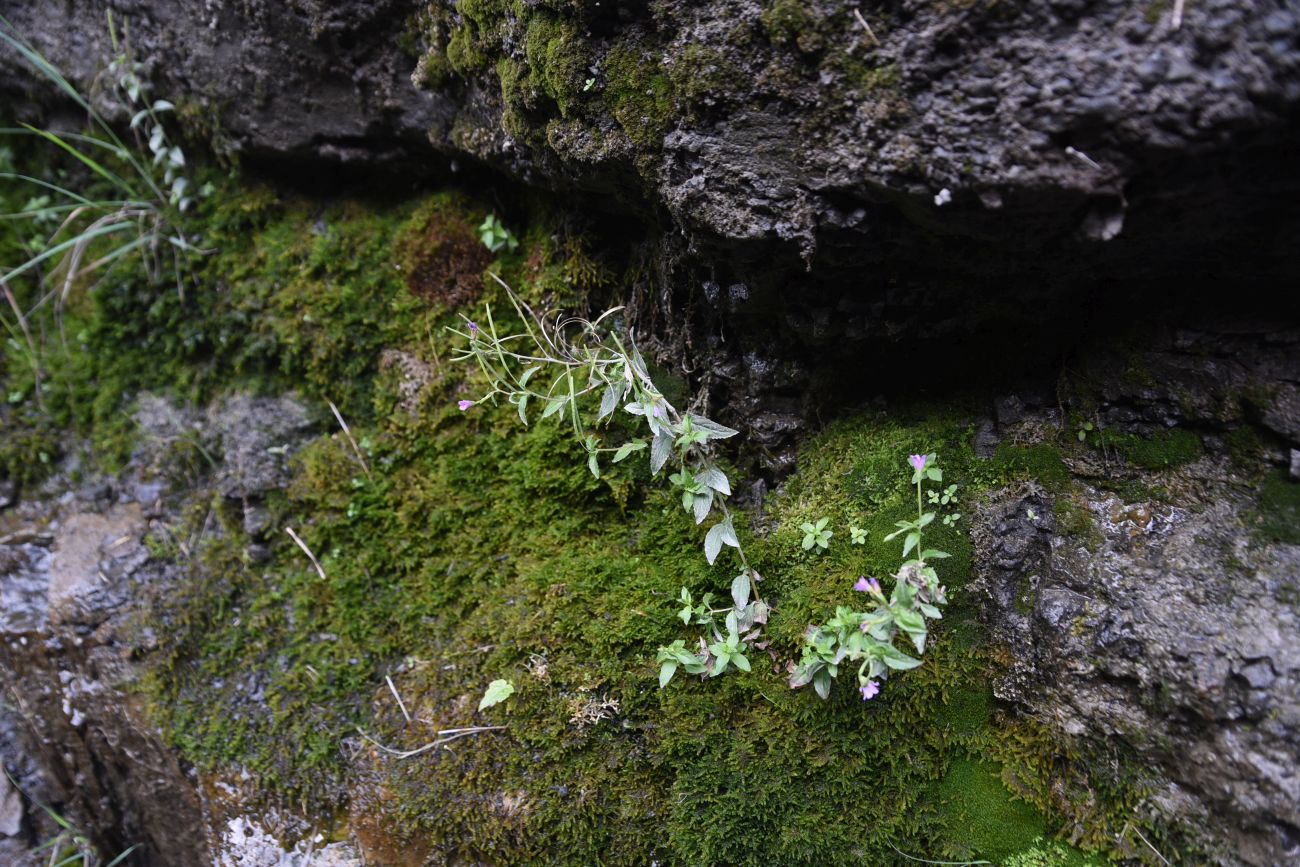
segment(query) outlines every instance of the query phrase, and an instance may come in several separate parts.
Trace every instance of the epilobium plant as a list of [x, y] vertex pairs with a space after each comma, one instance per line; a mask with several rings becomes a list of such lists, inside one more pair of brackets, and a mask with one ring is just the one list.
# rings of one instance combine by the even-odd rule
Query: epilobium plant
[[858, 663], [857, 684], [864, 701], [880, 693], [880, 683], [890, 670], [908, 670], [921, 664], [921, 660], [895, 647], [895, 638], [906, 636], [918, 656], [924, 653], [928, 632], [927, 620], [941, 619], [940, 606], [946, 604], [946, 593], [931, 562], [949, 557], [945, 552], [923, 546], [924, 529], [936, 519], [936, 512], [923, 510], [926, 499], [939, 505], [955, 502], [956, 485], [939, 492], [923, 490], [926, 482], [941, 482], [943, 477], [934, 454], [909, 456], [916, 493], [917, 518], [896, 523], [897, 530], [884, 538], [888, 541], [903, 535], [902, 564], [894, 577], [892, 592], [887, 596], [876, 578], [861, 577], [852, 589], [865, 595], [869, 605], [863, 611], [849, 606], [838, 606], [834, 616], [822, 626], [810, 626], [805, 636], [802, 658], [791, 675], [789, 683], [795, 689], [811, 683], [820, 698], [828, 698], [832, 684], [844, 663]]
[[830, 520], [823, 516], [816, 523], [804, 522], [800, 528], [804, 534], [801, 545], [804, 550], [811, 550], [815, 548], [821, 551], [828, 549], [830, 541], [834, 533], [826, 528]]
[[[738, 433], [694, 412], [678, 410], [651, 379], [645, 361], [629, 336], [625, 341], [609, 324], [619, 307], [592, 321], [574, 317], [545, 321], [497, 277], [523, 323], [523, 332], [501, 335], [488, 307], [482, 325], [465, 318], [464, 330], [452, 329], [468, 342], [454, 357], [476, 363], [488, 378], [489, 389], [479, 400], [459, 399], [460, 411], [501, 399], [514, 406], [525, 426], [533, 417], [567, 419], [585, 449], [588, 470], [599, 479], [604, 459], [617, 464], [637, 452], [647, 451], [652, 475], [658, 477], [666, 470], [684, 510], [700, 525], [714, 517], [703, 543], [706, 560], [713, 565], [725, 547], [733, 550], [741, 568], [730, 584], [730, 603], [716, 606], [712, 592], [697, 601], [686, 587], [680, 590], [679, 620], [702, 631], [692, 643], [680, 638], [657, 650], [661, 689], [679, 672], [713, 678], [734, 669], [751, 671], [749, 652], [768, 648], [761, 635], [770, 611], [755, 589], [760, 577], [748, 562], [727, 504], [732, 485], [712, 454], [711, 443]], [[842, 606], [824, 626], [808, 628], [802, 659], [789, 680], [792, 688], [810, 684], [825, 699], [843, 662], [858, 662], [859, 691], [865, 700], [876, 696], [887, 671], [915, 668], [921, 661], [894, 646], [895, 637], [906, 634], [917, 655], [923, 654], [928, 633], [927, 619], [939, 619], [947, 597], [930, 562], [950, 555], [922, 545], [924, 530], [937, 516], [922, 507], [927, 498], [937, 506], [956, 503], [956, 486], [925, 492], [925, 483], [943, 481], [933, 454], [910, 456], [917, 496], [917, 519], [899, 522], [887, 540], [903, 536], [903, 561], [888, 598], [876, 579], [861, 578], [853, 589], [866, 594], [871, 604], [865, 612]], [[599, 430], [620, 410], [641, 425], [646, 433], [618, 444], [607, 444]], [[833, 534], [825, 517], [802, 526], [804, 550], [827, 550]], [[865, 543], [866, 531], [851, 526], [852, 543]], [[589, 418], [597, 394], [600, 408]]]
[[[736, 431], [696, 413], [675, 407], [654, 383], [643, 357], [630, 337], [623, 339], [611, 326], [618, 307], [591, 321], [573, 316], [548, 322], [539, 316], [498, 277], [525, 328], [521, 333], [501, 335], [488, 307], [482, 325], [466, 319], [464, 330], [455, 331], [469, 342], [454, 357], [475, 362], [488, 378], [489, 391], [479, 399], [457, 401], [463, 412], [482, 402], [502, 399], [515, 407], [524, 425], [540, 407], [540, 418], [567, 418], [587, 454], [587, 469], [599, 479], [604, 459], [614, 464], [645, 450], [653, 477], [664, 473], [697, 525], [713, 520], [702, 541], [705, 558], [712, 566], [725, 548], [733, 549], [741, 569], [731, 582], [731, 607], [713, 608], [709, 596], [696, 607], [685, 587], [682, 591], [684, 623], [704, 630], [694, 651], [681, 640], [659, 650], [662, 684], [666, 684], [679, 668], [694, 674], [720, 675], [732, 667], [749, 670], [746, 652], [767, 621], [768, 608], [755, 589], [760, 576], [748, 563], [727, 504], [733, 487], [713, 455], [711, 443], [737, 435]], [[645, 433], [621, 443], [607, 444], [600, 431], [619, 411], [635, 420]], [[583, 397], [599, 395], [599, 407], [592, 419]]]
[[482, 242], [491, 252], [498, 252], [503, 249], [513, 253], [519, 245], [517, 240], [501, 222], [495, 214], [489, 214], [478, 228], [479, 235]]

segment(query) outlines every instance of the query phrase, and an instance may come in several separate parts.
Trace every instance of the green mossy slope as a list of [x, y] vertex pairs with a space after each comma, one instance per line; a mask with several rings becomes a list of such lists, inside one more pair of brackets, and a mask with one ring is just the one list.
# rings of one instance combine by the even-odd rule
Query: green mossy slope
[[[484, 260], [460, 242], [485, 210], [452, 193], [401, 205], [283, 201], [267, 191], [228, 189], [207, 206], [205, 243], [215, 251], [194, 264], [196, 283], [185, 296], [120, 273], [80, 300], [68, 319], [85, 340], [49, 362], [63, 376], [47, 395], [58, 426], [80, 427], [120, 461], [133, 443], [121, 419], [143, 389], [201, 401], [229, 389], [294, 390], [325, 419], [329, 399], [349, 417], [374, 479], [368, 479], [338, 436], [321, 436], [296, 456], [293, 484], [270, 503], [276, 524], [294, 527], [322, 561], [324, 581], [279, 529], [267, 563], [250, 561], [240, 523], [223, 504], [223, 531], [209, 535], [184, 587], [158, 604], [151, 624], [163, 639], [144, 690], [163, 730], [185, 758], [209, 773], [248, 769], [267, 793], [318, 817], [343, 808], [438, 863], [709, 864], [904, 864], [904, 856], [1002, 858], [1029, 852], [1058, 827], [1047, 785], [1063, 759], [1051, 741], [994, 707], [988, 680], [996, 665], [964, 592], [973, 552], [964, 526], [934, 529], [933, 542], [954, 554], [940, 569], [954, 599], [919, 669], [891, 678], [871, 703], [840, 682], [828, 702], [786, 687], [784, 670], [807, 624], [850, 602], [856, 576], [891, 574], [900, 546], [880, 539], [912, 506], [905, 455], [935, 450], [965, 499], [1026, 472], [1018, 456], [978, 462], [961, 413], [915, 410], [851, 418], [806, 441], [797, 475], [743, 529], [766, 596], [778, 605], [770, 625], [772, 659], [755, 654], [754, 671], [705, 681], [683, 676], [657, 689], [654, 648], [683, 635], [674, 614], [679, 587], [724, 594], [735, 564], [706, 565], [697, 529], [643, 466], [628, 462], [597, 481], [567, 428], [546, 421], [524, 429], [510, 407], [454, 407], [483, 388], [473, 371], [448, 362], [456, 313], [429, 286], [467, 290], [465, 280], [435, 281], [435, 272], [481, 269]], [[524, 232], [522, 248], [492, 265], [534, 299], [579, 294], [598, 271], [578, 242], [539, 224]], [[374, 745], [417, 748], [443, 729], [484, 723], [506, 727], [458, 741], [453, 750], [394, 760]], [[382, 350], [401, 350], [432, 371], [414, 401], [397, 368], [381, 373]], [[836, 535], [824, 556], [801, 550], [799, 523], [825, 516]], [[504, 705], [475, 711], [485, 684], [509, 677], [517, 691]], [[10, 347], [4, 372], [8, 389], [29, 384]], [[500, 290], [484, 280], [478, 302], [505, 308]], [[390, 675], [414, 721], [407, 723], [384, 683]], [[849, 524], [868, 529], [867, 545], [849, 545]], [[435, 271], [419, 253], [436, 246]]]

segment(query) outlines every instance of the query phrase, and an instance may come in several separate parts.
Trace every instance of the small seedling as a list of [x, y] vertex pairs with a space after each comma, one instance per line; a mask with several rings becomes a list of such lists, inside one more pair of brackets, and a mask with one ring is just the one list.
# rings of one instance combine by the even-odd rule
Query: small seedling
[[822, 550], [828, 549], [830, 540], [834, 534], [826, 529], [829, 522], [828, 518], [822, 517], [815, 524], [807, 522], [803, 523], [800, 528], [805, 533], [801, 545], [804, 550], [811, 550], [815, 547]]

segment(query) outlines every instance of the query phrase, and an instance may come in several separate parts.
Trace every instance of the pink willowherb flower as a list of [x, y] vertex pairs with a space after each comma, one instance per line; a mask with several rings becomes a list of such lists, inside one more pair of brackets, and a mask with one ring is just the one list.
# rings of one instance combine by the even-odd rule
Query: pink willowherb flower
[[461, 411], [465, 411], [469, 409], [474, 406], [474, 402], [470, 400], [463, 399], [458, 402], [458, 406]]
[[914, 454], [909, 457], [909, 462], [910, 464], [916, 472], [920, 472], [925, 468], [927, 461], [927, 456], [919, 454]]
[[852, 588], [859, 592], [865, 592], [880, 593], [880, 586], [877, 580], [873, 578], [869, 579], [865, 576], [861, 576]]
[[867, 683], [859, 688], [862, 695], [863, 700], [869, 700], [879, 693], [879, 686], [875, 680], [868, 680]]
[[476, 337], [479, 329], [476, 323], [472, 321], [468, 321], [468, 328], [471, 339], [472, 338]]

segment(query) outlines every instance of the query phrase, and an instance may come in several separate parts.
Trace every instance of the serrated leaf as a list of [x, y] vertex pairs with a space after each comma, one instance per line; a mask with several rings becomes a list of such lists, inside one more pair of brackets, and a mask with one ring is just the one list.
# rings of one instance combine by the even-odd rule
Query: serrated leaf
[[720, 525], [715, 525], [707, 532], [704, 543], [704, 548], [706, 559], [711, 566], [714, 563], [722, 548], [722, 542], [720, 529]]
[[705, 493], [697, 494], [693, 496], [692, 508], [696, 525], [702, 523], [707, 517], [712, 507], [713, 497], [712, 491], [706, 491]]
[[739, 431], [726, 427], [692, 412], [688, 412], [687, 415], [696, 429], [706, 434], [709, 439], [724, 439], [737, 435]]
[[696, 479], [701, 483], [726, 496], [730, 496], [732, 492], [727, 478], [725, 474], [715, 467], [710, 466], [696, 474]]
[[502, 679], [496, 679], [489, 684], [478, 706], [480, 711], [500, 703], [509, 698], [515, 691], [512, 682]]
[[669, 433], [660, 429], [655, 436], [651, 445], [651, 465], [652, 475], [656, 475], [672, 455], [673, 436]]
[[748, 604], [751, 590], [751, 581], [747, 572], [738, 575], [734, 578], [731, 587], [731, 595], [736, 608], [741, 609], [745, 608]]

